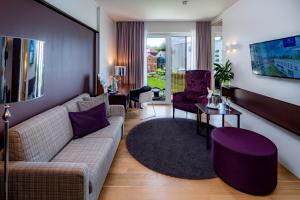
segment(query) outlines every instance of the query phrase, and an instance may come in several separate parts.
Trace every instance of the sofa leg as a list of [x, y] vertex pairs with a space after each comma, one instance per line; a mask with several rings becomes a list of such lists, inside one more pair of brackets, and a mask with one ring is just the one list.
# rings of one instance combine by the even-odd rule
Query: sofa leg
[[122, 125], [122, 132], [121, 139], [123, 139], [124, 135], [125, 127], [124, 126], [124, 122]]
[[173, 120], [175, 116], [175, 109], [173, 104]]

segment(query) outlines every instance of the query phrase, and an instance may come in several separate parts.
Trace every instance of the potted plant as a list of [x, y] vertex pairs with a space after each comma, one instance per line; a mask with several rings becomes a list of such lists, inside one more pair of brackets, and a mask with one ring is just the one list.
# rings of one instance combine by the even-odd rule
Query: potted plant
[[226, 60], [228, 61], [223, 65], [224, 64], [214, 63], [214, 68], [215, 72], [214, 77], [221, 85], [222, 86], [227, 86], [229, 85], [231, 80], [234, 79], [234, 74], [231, 67], [232, 63], [231, 64], [230, 60]]

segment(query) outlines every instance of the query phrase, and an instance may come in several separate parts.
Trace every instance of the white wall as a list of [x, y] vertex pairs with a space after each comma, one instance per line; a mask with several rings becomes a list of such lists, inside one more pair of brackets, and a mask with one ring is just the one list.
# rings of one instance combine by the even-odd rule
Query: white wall
[[95, 29], [97, 29], [97, 8], [98, 4], [93, 0], [45, 0], [49, 3], [63, 11], [77, 19]]
[[[252, 74], [250, 56], [249, 44], [259, 42], [291, 36], [300, 34], [300, 28], [299, 24], [300, 14], [299, 10], [300, 6], [300, 0], [240, 0], [219, 16], [223, 21], [223, 32], [225, 43], [230, 42], [236, 42], [239, 46], [236, 53], [224, 53], [226, 57], [232, 61], [235, 78], [232, 82], [232, 85], [251, 91], [278, 99], [294, 104], [300, 105], [300, 80], [291, 80], [259, 76]], [[271, 139], [277, 146], [279, 150], [279, 156], [280, 162], [293, 172], [296, 176], [300, 177], [300, 161], [299, 157], [300, 151], [300, 137], [265, 120], [239, 107], [237, 108], [243, 112], [241, 119], [241, 127], [256, 131]]]
[[100, 26], [99, 30], [100, 34], [100, 64], [99, 62], [101, 79], [105, 81], [108, 85], [111, 81], [111, 74], [112, 76], [114, 72], [114, 68], [116, 61], [116, 24], [106, 13], [105, 11], [101, 6], [100, 11]]

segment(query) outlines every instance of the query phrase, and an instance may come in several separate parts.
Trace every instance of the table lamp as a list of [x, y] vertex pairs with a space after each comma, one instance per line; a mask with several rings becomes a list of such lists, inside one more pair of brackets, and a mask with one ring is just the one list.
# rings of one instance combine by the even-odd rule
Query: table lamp
[[126, 66], [115, 66], [115, 75], [122, 76], [120, 77], [126, 76]]
[[8, 200], [8, 196], [9, 162], [9, 120], [11, 116], [9, 109], [9, 104], [12, 103], [32, 100], [42, 96], [44, 92], [44, 75], [44, 47], [45, 43], [42, 41], [9, 37], [0, 37], [0, 104], [4, 105], [4, 111], [2, 115], [2, 118], [4, 122], [4, 128], [3, 132], [4, 138], [4, 189], [4, 199]]
[[122, 85], [124, 82], [124, 78], [126, 75], [126, 66], [115, 66], [115, 76], [116, 76], [120, 77], [121, 83]]

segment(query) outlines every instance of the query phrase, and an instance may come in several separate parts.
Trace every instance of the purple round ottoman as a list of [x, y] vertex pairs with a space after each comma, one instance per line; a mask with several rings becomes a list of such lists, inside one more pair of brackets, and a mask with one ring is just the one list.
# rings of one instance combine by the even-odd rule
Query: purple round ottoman
[[230, 127], [223, 128], [217, 128], [212, 131], [212, 156], [213, 166], [216, 173], [222, 180], [231, 186], [243, 192], [255, 195], [265, 195], [271, 193], [275, 188], [277, 184], [277, 149], [274, 143], [265, 137], [254, 132], [248, 130]]

